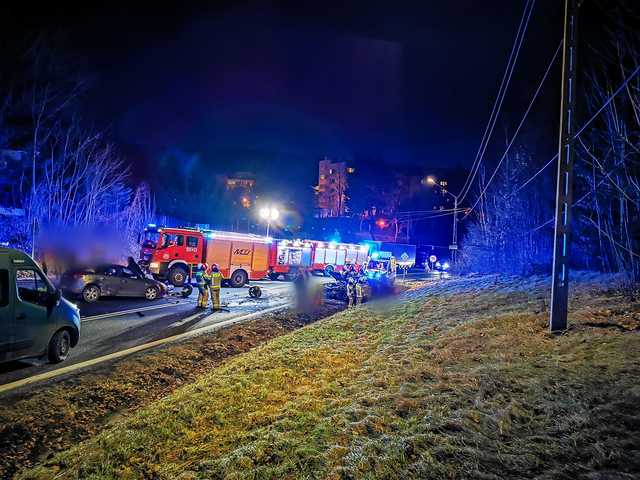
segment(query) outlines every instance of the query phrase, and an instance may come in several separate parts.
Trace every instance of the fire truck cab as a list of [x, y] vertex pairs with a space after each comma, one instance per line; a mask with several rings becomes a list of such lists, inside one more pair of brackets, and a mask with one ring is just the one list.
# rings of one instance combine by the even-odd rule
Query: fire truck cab
[[203, 262], [204, 238], [203, 233], [195, 229], [179, 228], [164, 228], [149, 224], [142, 235], [140, 259], [139, 264], [143, 269], [149, 271], [157, 280], [167, 280], [175, 286], [182, 286], [188, 281], [194, 268]]

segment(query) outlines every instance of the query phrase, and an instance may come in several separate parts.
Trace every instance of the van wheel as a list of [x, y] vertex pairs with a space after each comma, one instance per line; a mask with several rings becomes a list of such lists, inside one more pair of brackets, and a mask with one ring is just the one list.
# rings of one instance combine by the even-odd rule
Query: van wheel
[[187, 271], [182, 267], [173, 267], [169, 273], [169, 280], [171, 284], [177, 287], [181, 287], [186, 282], [187, 278]]
[[147, 300], [153, 300], [157, 299], [159, 295], [159, 291], [157, 287], [153, 286], [150, 286], [145, 289], [145, 291], [144, 295]]
[[49, 343], [48, 352], [48, 358], [51, 363], [59, 363], [67, 359], [70, 351], [71, 339], [69, 332], [66, 330], [60, 330], [54, 334]]
[[82, 292], [82, 297], [85, 302], [90, 303], [96, 302], [100, 297], [100, 288], [95, 285], [89, 285], [84, 288]]
[[235, 288], [243, 287], [247, 283], [248, 279], [247, 273], [243, 270], [236, 270], [232, 275], [229, 281], [231, 286]]

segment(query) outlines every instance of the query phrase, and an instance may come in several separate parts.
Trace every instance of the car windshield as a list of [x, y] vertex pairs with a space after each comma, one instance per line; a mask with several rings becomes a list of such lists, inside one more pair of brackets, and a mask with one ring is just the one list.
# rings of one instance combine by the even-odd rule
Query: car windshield
[[144, 233], [142, 239], [142, 246], [149, 248], [156, 248], [160, 235], [157, 231], [148, 231]]

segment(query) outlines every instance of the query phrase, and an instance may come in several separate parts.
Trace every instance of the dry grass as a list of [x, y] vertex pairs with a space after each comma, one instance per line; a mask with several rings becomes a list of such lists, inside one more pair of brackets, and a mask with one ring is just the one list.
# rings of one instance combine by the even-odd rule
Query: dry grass
[[343, 313], [274, 340], [265, 345], [233, 359], [195, 382], [116, 424], [112, 429], [59, 455], [45, 465], [24, 474], [23, 478], [74, 478], [91, 479], [134, 478], [190, 479], [299, 478], [636, 478], [640, 472], [640, 417], [636, 410], [640, 402], [640, 306], [601, 285], [601, 280], [585, 276], [573, 292], [573, 330], [557, 338], [546, 333], [547, 280], [463, 280], [409, 291], [403, 301], [376, 309], [369, 307]]

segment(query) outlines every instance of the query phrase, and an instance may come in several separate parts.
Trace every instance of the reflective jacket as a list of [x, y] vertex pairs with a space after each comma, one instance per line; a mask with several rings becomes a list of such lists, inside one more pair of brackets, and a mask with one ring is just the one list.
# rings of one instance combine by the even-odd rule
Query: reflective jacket
[[219, 272], [213, 272], [209, 275], [211, 276], [210, 284], [212, 289], [217, 290], [221, 289], [222, 279], [222, 274]]

